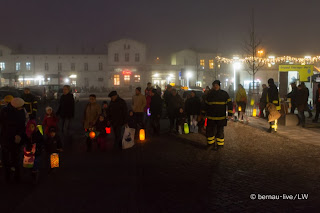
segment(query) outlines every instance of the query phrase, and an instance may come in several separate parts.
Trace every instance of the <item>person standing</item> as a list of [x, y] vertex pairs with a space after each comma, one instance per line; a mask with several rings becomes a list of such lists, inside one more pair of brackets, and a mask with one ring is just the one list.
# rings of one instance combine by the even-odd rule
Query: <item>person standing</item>
[[314, 119], [313, 120], [314, 123], [317, 123], [318, 121], [320, 110], [320, 82], [318, 85], [318, 90], [316, 92], [315, 104], [316, 106], [316, 114]]
[[110, 97], [111, 101], [108, 108], [108, 114], [107, 112], [108, 117], [108, 121], [110, 121], [111, 125], [113, 128], [115, 136], [115, 141], [114, 146], [120, 148], [122, 148], [122, 133], [124, 126], [127, 126], [127, 115], [128, 111], [126, 102], [121, 98], [118, 95], [116, 91], [113, 91], [109, 93], [108, 97]]
[[247, 95], [245, 90], [241, 84], [239, 84], [239, 88], [236, 95], [236, 100], [238, 107], [238, 113], [239, 121], [242, 122], [245, 118], [247, 123], [248, 122], [248, 118], [245, 113], [247, 101]]
[[[83, 125], [85, 130], [89, 130], [90, 132], [94, 128], [96, 123], [99, 118], [99, 116], [101, 113], [101, 109], [100, 105], [96, 102], [96, 95], [92, 94], [89, 97], [89, 102], [86, 106], [84, 113]], [[90, 137], [87, 137], [87, 152], [90, 152], [92, 148], [92, 142]]]
[[303, 88], [305, 90], [305, 94], [307, 94], [307, 106], [305, 110], [308, 111], [309, 117], [307, 118], [312, 118], [313, 114], [312, 116], [312, 111], [311, 110], [308, 106], [309, 94], [310, 94], [309, 90], [306, 86], [304, 82], [301, 82], [302, 90]]
[[159, 135], [160, 133], [160, 121], [162, 110], [162, 100], [156, 89], [153, 89], [152, 92], [152, 96], [150, 105], [151, 121], [153, 132], [154, 135]]
[[227, 124], [226, 110], [228, 109], [228, 118], [231, 119], [233, 112], [233, 107], [231, 99], [226, 91], [220, 89], [220, 80], [215, 80], [212, 84], [213, 87], [207, 95], [205, 103], [206, 103], [206, 107], [207, 123], [206, 131], [207, 141], [208, 145], [214, 145], [217, 141], [217, 148], [224, 146], [224, 128]]
[[0, 138], [0, 142], [2, 150], [2, 161], [4, 168], [6, 182], [10, 182], [10, 172], [14, 173], [15, 180], [19, 183], [20, 179], [21, 155], [21, 148], [24, 143], [26, 138], [25, 129], [25, 121], [26, 119], [24, 109], [24, 100], [20, 98], [14, 98], [7, 106], [1, 110], [0, 119], [1, 133]]
[[305, 127], [305, 117], [304, 112], [308, 106], [308, 91], [300, 84], [298, 87], [298, 89], [296, 103], [298, 109], [299, 115], [299, 124], [297, 125], [302, 125], [300, 126]]
[[266, 104], [267, 106], [266, 100], [268, 89], [267, 85], [266, 84], [262, 84], [262, 88], [263, 88], [262, 94], [261, 96], [259, 105], [260, 109], [260, 116], [261, 118], [265, 118], [264, 110], [266, 109]]
[[[167, 111], [168, 109], [168, 115], [170, 122], [170, 130], [171, 134], [174, 130], [174, 127], [176, 119], [179, 109], [179, 108], [183, 107], [183, 100], [177, 93], [176, 89], [172, 89], [172, 95], [168, 97], [170, 97], [170, 99], [168, 101], [168, 106]], [[177, 128], [176, 131], [178, 131]]]
[[24, 90], [24, 94], [20, 97], [24, 100], [25, 104], [24, 106], [29, 116], [29, 119], [32, 120], [36, 119], [37, 107], [38, 101], [37, 103], [36, 97], [32, 94], [31, 93], [29, 88], [25, 88]]
[[[267, 104], [270, 103], [274, 105], [275, 105], [277, 111], [280, 111], [281, 109], [280, 101], [279, 97], [278, 90], [274, 82], [273, 78], [269, 78], [271, 79], [268, 79], [268, 83], [269, 87], [267, 92], [266, 101]], [[269, 133], [276, 132], [277, 130], [277, 120], [271, 122], [269, 122], [270, 126], [270, 127], [268, 131]], [[269, 113], [270, 112], [266, 113], [269, 114]]]
[[163, 96], [166, 107], [168, 106], [168, 101], [169, 103], [170, 98], [172, 95], [171, 90], [172, 92], [172, 86], [169, 84], [168, 84]]
[[149, 117], [147, 112], [149, 108], [150, 110], [151, 96], [152, 86], [150, 82], [147, 83], [147, 88], [145, 90], [146, 105], [144, 110], [145, 114], [145, 123], [148, 127], [149, 121], [150, 120]]
[[56, 114], [61, 118], [62, 126], [62, 132], [63, 134], [68, 136], [69, 134], [70, 125], [71, 121], [74, 116], [75, 104], [73, 94], [71, 93], [71, 89], [69, 85], [65, 85], [63, 88], [63, 94], [60, 99], [59, 106], [59, 107]]
[[190, 120], [190, 132], [198, 133], [198, 117], [200, 114], [201, 108], [201, 104], [200, 100], [196, 95], [195, 91], [193, 89], [191, 92], [191, 97], [188, 99], [187, 100], [185, 104], [185, 109], [186, 113]]
[[293, 114], [294, 114], [296, 108], [297, 108], [296, 104], [297, 100], [297, 95], [298, 89], [295, 82], [291, 83], [292, 92], [291, 90], [291, 92], [287, 94], [287, 98], [290, 98], [291, 100], [291, 109], [290, 113]]
[[[137, 87], [135, 91], [135, 95], [132, 98], [132, 108], [135, 116], [135, 120], [140, 128], [145, 128], [144, 121], [144, 110], [146, 106], [146, 98], [145, 96], [141, 94], [141, 87]], [[139, 130], [140, 129], [135, 130], [138, 132]], [[151, 103], [151, 100], [150, 101]]]

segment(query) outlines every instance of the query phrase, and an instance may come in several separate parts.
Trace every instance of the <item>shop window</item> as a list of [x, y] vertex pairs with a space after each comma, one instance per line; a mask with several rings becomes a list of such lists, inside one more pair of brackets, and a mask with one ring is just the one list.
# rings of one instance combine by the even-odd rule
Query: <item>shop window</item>
[[120, 75], [114, 75], [114, 85], [120, 85]]

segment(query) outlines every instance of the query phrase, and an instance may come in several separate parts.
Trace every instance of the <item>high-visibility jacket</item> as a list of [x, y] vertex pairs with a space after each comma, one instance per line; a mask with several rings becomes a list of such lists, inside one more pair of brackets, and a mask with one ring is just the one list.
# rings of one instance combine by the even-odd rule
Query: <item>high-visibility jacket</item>
[[31, 114], [35, 114], [37, 111], [37, 105], [38, 103], [35, 96], [31, 94], [23, 94], [21, 98], [25, 101], [25, 105], [24, 106], [26, 110], [29, 115]]
[[247, 102], [247, 97], [246, 92], [244, 88], [239, 88], [239, 89], [236, 95], [236, 102]]
[[281, 110], [280, 98], [279, 96], [277, 87], [274, 85], [273, 85], [269, 87], [268, 90], [266, 100], [267, 98], [266, 103], [271, 103], [275, 105], [277, 110]]
[[208, 119], [213, 120], [222, 120], [226, 119], [226, 113], [228, 107], [228, 116], [232, 116], [233, 112], [233, 106], [230, 98], [227, 92], [223, 90], [211, 90], [207, 95], [205, 100], [206, 106], [206, 114]]

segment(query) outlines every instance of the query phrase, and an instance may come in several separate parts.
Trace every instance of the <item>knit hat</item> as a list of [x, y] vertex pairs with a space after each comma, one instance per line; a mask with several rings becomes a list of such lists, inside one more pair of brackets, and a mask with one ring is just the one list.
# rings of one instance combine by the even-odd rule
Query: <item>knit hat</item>
[[14, 97], [12, 95], [8, 95], [4, 97], [4, 102], [9, 103], [13, 100]]
[[221, 84], [219, 80], [216, 80], [211, 84], [214, 85], [216, 84], [220, 86], [220, 84]]
[[23, 99], [19, 98], [13, 98], [11, 102], [10, 101], [11, 105], [15, 108], [18, 108], [24, 106], [25, 103]]
[[117, 95], [117, 92], [115, 91], [111, 91], [108, 96], [109, 97], [111, 97]]
[[51, 109], [52, 110], [53, 110], [52, 107], [48, 106], [47, 106], [45, 110], [47, 111]]

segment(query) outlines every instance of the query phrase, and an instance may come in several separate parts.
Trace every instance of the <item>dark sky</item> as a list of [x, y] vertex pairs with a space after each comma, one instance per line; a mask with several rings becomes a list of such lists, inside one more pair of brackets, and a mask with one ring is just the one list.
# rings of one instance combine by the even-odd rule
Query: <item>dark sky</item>
[[108, 41], [126, 37], [133, 38], [147, 43], [151, 56], [162, 56], [177, 50], [191, 47], [216, 51], [226, 54], [241, 53], [243, 40], [247, 37], [249, 30], [251, 8], [255, 7], [256, 31], [263, 41], [263, 45], [269, 53], [280, 55], [288, 54], [293, 55], [320, 54], [320, 31], [319, 18], [320, 1], [274, 0], [256, 1], [242, 0], [156, 0], [57, 0], [0, 0], [0, 43], [16, 48], [20, 43], [24, 50], [33, 51], [40, 50], [55, 51], [57, 46], [64, 52], [81, 52], [82, 47], [89, 49], [95, 47], [97, 52], [105, 51], [105, 45]]

